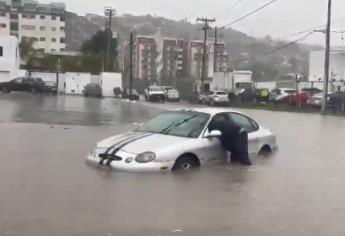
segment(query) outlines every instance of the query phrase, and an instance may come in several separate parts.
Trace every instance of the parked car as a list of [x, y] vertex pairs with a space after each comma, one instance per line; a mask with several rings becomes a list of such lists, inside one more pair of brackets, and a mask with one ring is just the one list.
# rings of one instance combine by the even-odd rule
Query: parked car
[[83, 92], [84, 96], [89, 97], [87, 96], [96, 97], [102, 97], [102, 89], [100, 85], [99, 84], [91, 83], [89, 84], [87, 84], [84, 88]]
[[293, 93], [289, 95], [287, 100], [289, 104], [294, 105], [301, 105], [306, 104], [310, 97], [311, 97], [309, 93], [307, 92], [302, 92], [304, 91], [300, 92]]
[[175, 89], [171, 89], [167, 91], [166, 96], [167, 101], [173, 101], [177, 102], [180, 101], [180, 96], [179, 92]]
[[209, 91], [206, 92], [203, 92], [199, 93], [197, 98], [198, 102], [198, 103], [203, 104], [207, 103], [206, 102], [206, 97], [212, 93]]
[[21, 77], [10, 81], [0, 83], [0, 90], [4, 93], [9, 93], [13, 91], [24, 92], [31, 92], [32, 94], [48, 92], [50, 90], [49, 89], [45, 84], [43, 80], [39, 78], [25, 77]]
[[57, 86], [56, 82], [48, 81], [44, 81], [44, 83], [46, 87], [46, 92], [54, 94], [58, 93], [57, 92]]
[[288, 88], [280, 88], [278, 89], [273, 89], [271, 92], [269, 99], [270, 102], [277, 103], [283, 102], [287, 101], [289, 96], [294, 93], [296, 93], [296, 90]]
[[162, 86], [162, 88], [166, 93], [170, 90], [175, 89], [171, 86]]
[[130, 95], [130, 88], [125, 88], [122, 92], [122, 98], [125, 99], [134, 100], [139, 101], [140, 100], [140, 96], [136, 89], [132, 89], [132, 95]]
[[165, 102], [166, 100], [166, 95], [162, 87], [156, 86], [149, 86], [145, 91], [145, 99], [146, 101], [155, 102]]
[[224, 105], [229, 103], [230, 102], [228, 93], [227, 93], [223, 91], [210, 91], [210, 93], [205, 97], [205, 101], [208, 105], [212, 106], [219, 105]]
[[[323, 99], [323, 94], [322, 92], [320, 93], [315, 94], [308, 99], [307, 104], [308, 106], [317, 108], [321, 108]], [[327, 100], [328, 102], [329, 100], [329, 96], [332, 94], [329, 94]]]
[[256, 100], [257, 94], [255, 90], [251, 88], [248, 88], [246, 89], [239, 95], [242, 102], [254, 102]]
[[319, 88], [315, 88], [311, 87], [313, 88], [305, 88], [300, 91], [305, 92], [310, 94], [310, 96], [312, 96], [316, 94], [322, 93], [322, 90], [318, 89]]
[[277, 147], [275, 134], [267, 128], [265, 128], [248, 116], [235, 110], [225, 109], [201, 108], [193, 108], [177, 111], [167, 112], [160, 115], [150, 121], [145, 125], [133, 132], [126, 133], [116, 136], [110, 137], [96, 144], [94, 148], [87, 157], [87, 162], [93, 165], [97, 166], [103, 158], [112, 161], [109, 163], [112, 169], [135, 172], [162, 172], [180, 170], [186, 170], [203, 166], [214, 161], [224, 159], [226, 155], [226, 151], [222, 147], [219, 137], [222, 133], [219, 131], [213, 131], [209, 132], [208, 127], [211, 122], [216, 119], [229, 119], [248, 131], [249, 147], [249, 152], [251, 155], [262, 154], [266, 154], [272, 151]]
[[344, 112], [345, 110], [345, 92], [343, 92], [339, 91], [334, 93], [329, 96], [328, 106], [331, 108], [333, 112], [340, 111]]

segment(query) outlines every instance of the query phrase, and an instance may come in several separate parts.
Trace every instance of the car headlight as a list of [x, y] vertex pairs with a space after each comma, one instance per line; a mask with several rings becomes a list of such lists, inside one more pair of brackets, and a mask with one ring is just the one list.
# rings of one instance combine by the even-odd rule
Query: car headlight
[[144, 152], [146, 153], [139, 154], [135, 159], [136, 162], [141, 163], [147, 163], [152, 161], [155, 160], [156, 156], [155, 153], [151, 152]]

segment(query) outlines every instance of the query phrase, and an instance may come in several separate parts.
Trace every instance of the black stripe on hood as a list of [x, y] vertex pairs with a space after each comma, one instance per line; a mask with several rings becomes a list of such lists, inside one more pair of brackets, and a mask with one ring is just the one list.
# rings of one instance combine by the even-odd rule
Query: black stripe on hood
[[144, 135], [134, 138], [115, 147], [114, 151], [113, 149], [112, 155], [114, 155], [114, 157], [117, 153], [118, 152], [123, 148], [131, 143], [139, 140], [153, 135], [152, 133], [148, 133], [150, 134], [145, 133]]

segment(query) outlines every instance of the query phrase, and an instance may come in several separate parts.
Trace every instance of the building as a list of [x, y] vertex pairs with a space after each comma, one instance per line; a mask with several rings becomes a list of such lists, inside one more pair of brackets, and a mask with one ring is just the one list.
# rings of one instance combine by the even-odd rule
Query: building
[[146, 85], [158, 83], [158, 74], [157, 70], [158, 64], [157, 65], [158, 51], [156, 41], [154, 37], [146, 36], [137, 36], [135, 46], [135, 72], [134, 77], [138, 80], [140, 80]]
[[209, 65], [209, 77], [213, 77], [213, 74], [217, 72], [225, 72], [229, 69], [227, 68], [228, 62], [228, 56], [225, 43], [217, 43], [217, 45], [213, 43], [212, 43], [210, 44], [209, 45], [210, 50]]
[[[345, 50], [342, 48], [335, 48], [331, 50], [330, 57], [330, 78], [334, 79], [336, 81], [344, 81], [345, 79]], [[309, 81], [323, 81], [324, 79], [324, 72], [325, 56], [325, 52], [324, 50], [320, 50], [318, 51], [314, 51], [310, 52], [309, 69]]]
[[[175, 38], [166, 38], [159, 36], [148, 36], [138, 35], [135, 39], [133, 50], [133, 76], [135, 84], [140, 84], [145, 87], [152, 84], [176, 86], [178, 82], [188, 81], [192, 82], [194, 91], [200, 91], [201, 87], [204, 41], [194, 41], [190, 42]], [[228, 57], [224, 43], [218, 43], [216, 48], [213, 43], [207, 44], [206, 73], [205, 85], [208, 90], [215, 72], [226, 72], [228, 69], [227, 63]], [[125, 79], [129, 81], [129, 46], [127, 43], [120, 54], [123, 58], [123, 70]]]
[[35, 39], [34, 47], [43, 52], [57, 52], [64, 51], [66, 47], [65, 20], [65, 3], [59, 3], [41, 4], [36, 1], [28, 0], [0, 0], [0, 35], [5, 36], [16, 36], [20, 41], [23, 39]]
[[18, 45], [18, 40], [16, 37], [12, 36], [0, 36], [0, 82], [7, 81], [14, 78], [18, 76], [19, 70], [19, 65], [20, 61]]

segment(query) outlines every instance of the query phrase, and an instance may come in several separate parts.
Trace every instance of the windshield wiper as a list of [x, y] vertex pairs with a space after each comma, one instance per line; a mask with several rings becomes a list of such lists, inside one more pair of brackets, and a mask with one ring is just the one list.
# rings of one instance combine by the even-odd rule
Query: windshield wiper
[[175, 124], [173, 123], [164, 129], [159, 133], [163, 134], [168, 134], [172, 130], [177, 127], [188, 122], [193, 119], [197, 117], [197, 115], [195, 115], [191, 117], [183, 120], [180, 122]]

